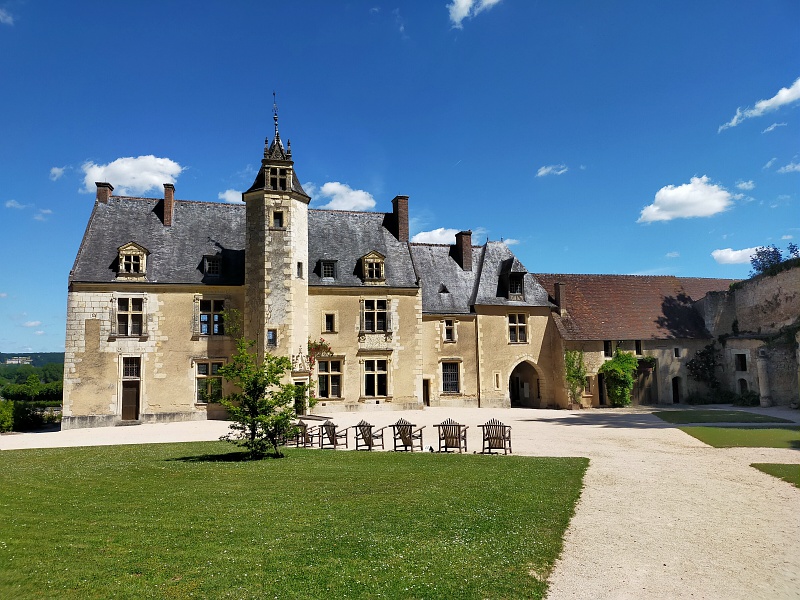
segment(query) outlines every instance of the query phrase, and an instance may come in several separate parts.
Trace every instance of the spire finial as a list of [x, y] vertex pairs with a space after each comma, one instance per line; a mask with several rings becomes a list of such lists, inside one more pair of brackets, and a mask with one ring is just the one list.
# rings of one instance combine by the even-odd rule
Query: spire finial
[[276, 93], [277, 92], [273, 91], [273, 115], [275, 126], [275, 136], [276, 140], [279, 139], [278, 124], [278, 110], [276, 100]]

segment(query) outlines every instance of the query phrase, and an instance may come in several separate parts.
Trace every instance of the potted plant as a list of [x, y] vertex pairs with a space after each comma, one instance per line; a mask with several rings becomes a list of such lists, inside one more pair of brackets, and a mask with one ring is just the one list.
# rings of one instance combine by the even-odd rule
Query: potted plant
[[638, 359], [638, 365], [639, 369], [649, 373], [653, 371], [657, 363], [656, 357], [651, 356], [646, 356]]

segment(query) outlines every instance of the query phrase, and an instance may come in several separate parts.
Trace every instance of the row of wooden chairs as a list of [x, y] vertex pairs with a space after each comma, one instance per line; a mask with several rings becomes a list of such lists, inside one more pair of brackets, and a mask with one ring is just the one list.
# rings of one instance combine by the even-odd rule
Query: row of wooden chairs
[[[395, 424], [378, 428], [363, 420], [353, 427], [355, 431], [355, 449], [371, 450], [378, 447], [384, 450], [384, 434], [391, 428], [394, 451], [423, 451], [422, 431], [426, 426], [418, 427], [401, 417]], [[330, 419], [318, 426], [312, 426], [301, 420], [297, 422], [298, 431], [293, 443], [299, 447], [335, 448], [342, 447], [348, 448], [348, 428], [338, 428]], [[483, 444], [482, 453], [491, 453], [502, 450], [504, 454], [511, 453], [511, 426], [506, 425], [496, 419], [492, 419], [485, 424], [477, 426], [482, 429]], [[448, 452], [456, 450], [460, 453], [467, 452], [467, 427], [449, 418], [439, 424], [434, 425], [438, 432], [439, 452]]]

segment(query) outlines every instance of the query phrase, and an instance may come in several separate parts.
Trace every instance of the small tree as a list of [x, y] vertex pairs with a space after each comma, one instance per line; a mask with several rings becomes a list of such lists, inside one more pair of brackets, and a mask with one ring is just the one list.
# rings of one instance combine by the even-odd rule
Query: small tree
[[246, 448], [251, 459], [262, 459], [271, 447], [274, 457], [284, 457], [279, 447], [287, 438], [295, 433], [296, 428], [293, 423], [295, 416], [295, 400], [297, 395], [305, 392], [306, 385], [281, 383], [285, 373], [291, 368], [291, 361], [287, 357], [265, 354], [263, 361], [259, 361], [257, 355], [248, 349], [254, 344], [241, 337], [237, 341], [237, 350], [229, 363], [220, 368], [220, 373], [225, 379], [234, 383], [241, 390], [223, 397], [220, 402], [227, 409], [232, 420], [230, 433], [220, 438]]
[[686, 365], [689, 377], [708, 386], [709, 390], [713, 393], [717, 391], [720, 387], [720, 383], [717, 377], [717, 369], [721, 355], [716, 346], [716, 342], [711, 343], [695, 353], [695, 357], [687, 361]]
[[617, 348], [613, 357], [601, 366], [598, 372], [604, 375], [606, 389], [612, 407], [621, 407], [628, 406], [631, 402], [631, 395], [635, 380], [635, 373], [638, 367], [638, 361], [633, 353], [623, 352]]
[[782, 253], [775, 245], [765, 246], [757, 248], [755, 252], [750, 259], [752, 269], [750, 275], [755, 276], [765, 274], [774, 274], [780, 270], [779, 266], [783, 263], [791, 260], [800, 258], [800, 248], [791, 242], [787, 247], [787, 252], [785, 256]]
[[565, 379], [571, 403], [576, 404], [580, 402], [581, 395], [585, 385], [585, 380], [587, 371], [584, 361], [583, 351], [567, 350], [564, 355], [565, 371]]

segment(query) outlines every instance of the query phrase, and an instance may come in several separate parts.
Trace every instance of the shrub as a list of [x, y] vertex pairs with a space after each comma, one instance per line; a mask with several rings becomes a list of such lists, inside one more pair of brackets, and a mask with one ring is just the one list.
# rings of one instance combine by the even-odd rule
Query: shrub
[[634, 375], [638, 367], [638, 361], [634, 354], [617, 349], [612, 359], [605, 362], [597, 372], [604, 374], [606, 389], [612, 407], [621, 407], [628, 406], [631, 402], [631, 394], [635, 381]]
[[760, 395], [756, 392], [752, 390], [749, 390], [739, 395], [734, 399], [733, 404], [736, 406], [751, 407], [756, 406], [760, 406]]
[[5, 400], [0, 400], [0, 433], [12, 431], [13, 427], [13, 403]]
[[582, 351], [569, 350], [565, 352], [564, 360], [565, 366], [565, 378], [571, 403], [576, 404], [580, 402], [582, 392], [586, 384], [586, 375], [587, 371], [584, 361], [584, 356]]

